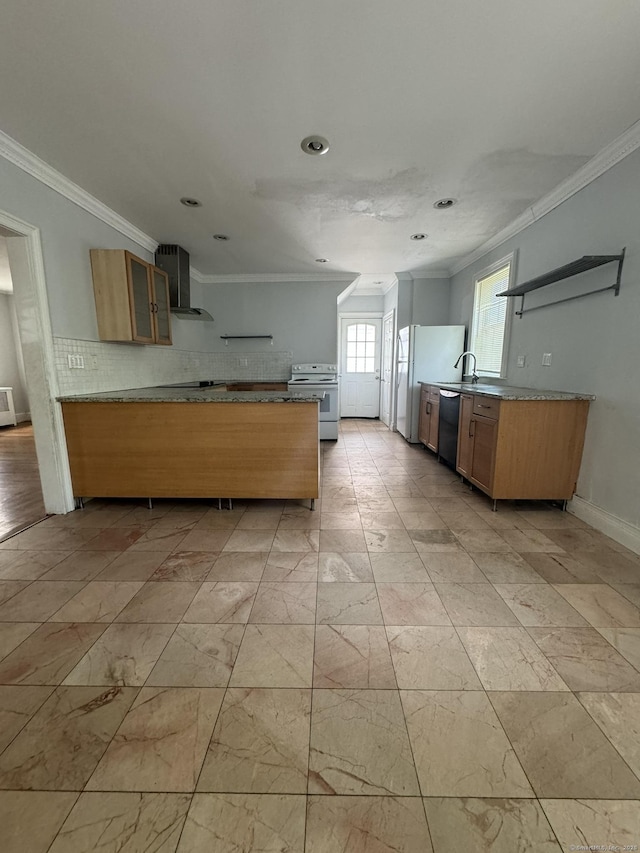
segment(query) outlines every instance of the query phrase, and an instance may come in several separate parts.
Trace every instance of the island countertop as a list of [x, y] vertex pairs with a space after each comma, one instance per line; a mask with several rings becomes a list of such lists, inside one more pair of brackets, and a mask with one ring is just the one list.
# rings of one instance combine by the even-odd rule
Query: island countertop
[[223, 386], [211, 386], [199, 388], [153, 387], [75, 395], [59, 396], [57, 400], [63, 403], [110, 402], [148, 402], [171, 403], [175, 402], [194, 403], [305, 403], [319, 403], [324, 397], [324, 392], [320, 393], [305, 391], [257, 391], [227, 392]]
[[460, 383], [446, 383], [433, 382], [427, 383], [443, 389], [468, 394], [474, 394], [492, 397], [505, 400], [536, 400], [541, 401], [576, 400], [596, 400], [595, 395], [583, 393], [530, 388], [506, 385], [475, 383], [464, 382]]

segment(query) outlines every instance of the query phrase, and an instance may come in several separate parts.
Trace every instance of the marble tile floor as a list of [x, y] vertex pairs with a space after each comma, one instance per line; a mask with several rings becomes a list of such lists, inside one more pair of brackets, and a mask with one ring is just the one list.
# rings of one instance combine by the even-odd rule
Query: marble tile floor
[[489, 500], [466, 486], [426, 450], [410, 445], [375, 421], [342, 421], [339, 442], [322, 444], [322, 497], [313, 513], [299, 501], [236, 501], [231, 512], [203, 501], [157, 501], [151, 511], [139, 501], [93, 500], [80, 512], [54, 517], [0, 543], [0, 850], [4, 853], [237, 853], [241, 851], [286, 851], [290, 853], [560, 852], [595, 844], [618, 850], [640, 844], [640, 557], [566, 513], [544, 504], [505, 503], [493, 514]]

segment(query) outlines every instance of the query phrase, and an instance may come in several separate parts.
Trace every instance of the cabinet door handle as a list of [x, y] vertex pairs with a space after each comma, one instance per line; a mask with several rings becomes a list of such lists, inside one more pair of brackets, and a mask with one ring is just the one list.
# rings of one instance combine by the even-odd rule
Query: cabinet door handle
[[477, 406], [479, 408], [484, 408], [488, 409], [492, 408], [492, 406], [478, 403]]
[[474, 432], [470, 431], [472, 430], [472, 427], [475, 423], [476, 422], [472, 419], [471, 418], [469, 425], [469, 438], [474, 437]]
[[425, 413], [430, 415], [431, 413], [431, 403], [427, 402], [426, 406]]

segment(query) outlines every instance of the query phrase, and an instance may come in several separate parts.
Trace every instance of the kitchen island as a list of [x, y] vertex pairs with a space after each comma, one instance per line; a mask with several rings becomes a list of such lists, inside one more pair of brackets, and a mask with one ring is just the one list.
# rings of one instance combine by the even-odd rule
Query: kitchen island
[[305, 392], [229, 392], [216, 386], [200, 388], [145, 388], [58, 398], [62, 405], [73, 489], [75, 497], [239, 498], [316, 499], [319, 493], [319, 459], [318, 406], [322, 395]]

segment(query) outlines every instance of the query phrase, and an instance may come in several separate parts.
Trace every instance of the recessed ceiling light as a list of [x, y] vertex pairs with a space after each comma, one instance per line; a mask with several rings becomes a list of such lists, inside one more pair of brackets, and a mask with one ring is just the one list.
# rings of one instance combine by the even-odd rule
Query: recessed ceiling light
[[315, 259], [315, 262], [320, 263], [327, 263], [328, 261], [328, 259], [324, 258], [319, 258]]
[[203, 203], [194, 198], [190, 197], [182, 197], [180, 200], [181, 203], [186, 206], [192, 208], [201, 207]]
[[410, 240], [418, 241], [426, 239], [427, 235], [423, 233], [415, 233], [410, 236]]
[[326, 153], [329, 149], [329, 142], [324, 137], [313, 135], [302, 140], [301, 147], [304, 152], [311, 155], [321, 155]]
[[433, 207], [438, 210], [442, 210], [447, 209], [455, 205], [457, 200], [452, 198], [444, 198], [437, 201], [433, 204]]
[[214, 234], [212, 239], [219, 241], [228, 241], [229, 239], [228, 235], [222, 234]]

